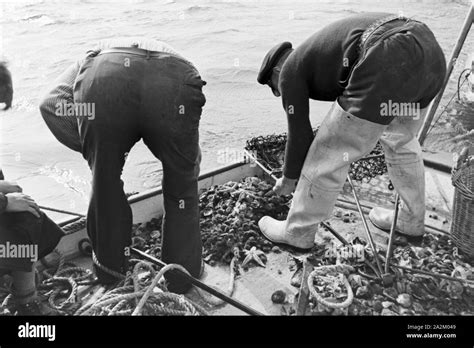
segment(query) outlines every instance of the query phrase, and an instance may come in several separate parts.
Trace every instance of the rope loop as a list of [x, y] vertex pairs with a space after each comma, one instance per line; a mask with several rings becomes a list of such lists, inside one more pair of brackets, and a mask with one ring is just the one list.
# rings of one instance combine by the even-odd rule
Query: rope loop
[[[338, 309], [342, 309], [348, 307], [352, 304], [354, 296], [353, 292], [347, 277], [350, 273], [354, 271], [354, 268], [348, 265], [341, 264], [339, 265], [327, 265], [318, 267], [312, 271], [308, 277], [308, 286], [310, 293], [318, 302], [325, 306], [329, 308]], [[319, 294], [315, 288], [314, 283], [315, 278], [325, 278], [324, 280], [329, 280], [335, 283], [338, 281], [336, 276], [326, 276], [330, 273], [335, 273], [342, 276], [342, 280], [345, 287], [347, 291], [347, 298], [342, 302], [338, 303], [329, 301], [325, 299]]]

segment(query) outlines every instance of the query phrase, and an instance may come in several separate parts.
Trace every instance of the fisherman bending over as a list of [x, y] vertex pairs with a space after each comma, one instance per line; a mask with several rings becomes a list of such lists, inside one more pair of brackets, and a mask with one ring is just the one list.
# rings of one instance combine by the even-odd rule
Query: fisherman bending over
[[[123, 189], [121, 174], [127, 155], [136, 142], [142, 139], [151, 151], [163, 163], [163, 183], [164, 209], [162, 251], [163, 262], [181, 264], [195, 277], [199, 276], [201, 268], [202, 245], [199, 227], [198, 194], [198, 179], [200, 160], [199, 125], [202, 108], [205, 103], [202, 87], [205, 83], [194, 66], [165, 43], [148, 39], [127, 39], [102, 41], [97, 48], [64, 72], [44, 99], [40, 108], [43, 118], [52, 132], [60, 142], [83, 155], [92, 170], [92, 193], [87, 216], [87, 230], [98, 262], [113, 271], [123, 273], [127, 271], [125, 251], [131, 244], [132, 212]], [[94, 106], [73, 110], [93, 110], [95, 114], [77, 115], [73, 117], [63, 117], [57, 114], [57, 110], [64, 110], [64, 104]], [[170, 291], [182, 293], [187, 291], [192, 285], [181, 277], [167, 273]], [[96, 266], [96, 273], [100, 281], [105, 284], [116, 282], [116, 278]]]
[[[289, 42], [277, 45], [266, 55], [258, 76], [258, 83], [269, 85], [276, 97], [281, 95], [288, 122], [288, 140], [285, 157], [284, 176], [276, 183], [274, 190], [280, 194], [289, 194], [294, 191], [293, 202], [286, 221], [279, 221], [267, 216], [258, 221], [261, 231], [271, 241], [305, 249], [312, 248], [319, 223], [330, 217], [338, 195], [342, 188], [351, 164], [369, 153], [380, 139], [383, 148], [390, 178], [402, 201], [396, 231], [419, 240], [424, 233], [425, 199], [425, 183], [421, 147], [415, 136], [422, 125], [427, 106], [441, 88], [446, 72], [445, 57], [431, 30], [419, 21], [384, 13], [362, 13], [332, 23], [310, 37], [294, 50]], [[320, 126], [314, 139], [309, 117], [309, 99], [335, 102]], [[384, 230], [390, 230], [394, 211], [378, 207], [372, 210], [369, 216], [373, 224]], [[390, 106], [405, 106], [404, 102], [413, 106], [408, 114], [398, 114]]]

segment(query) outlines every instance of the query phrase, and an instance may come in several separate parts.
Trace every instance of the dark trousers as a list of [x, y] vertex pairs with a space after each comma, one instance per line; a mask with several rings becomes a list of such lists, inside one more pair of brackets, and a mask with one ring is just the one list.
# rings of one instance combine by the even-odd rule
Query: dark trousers
[[[163, 182], [164, 210], [162, 252], [163, 262], [181, 264], [195, 277], [199, 276], [201, 266], [202, 246], [199, 224], [198, 191], [198, 180], [200, 159], [199, 136], [198, 130], [201, 113], [205, 100], [202, 90], [204, 84], [195, 68], [183, 59], [164, 53], [149, 57], [123, 53], [108, 53], [88, 58], [82, 67], [75, 84], [74, 103], [92, 103], [95, 107], [95, 117], [80, 117], [79, 124], [83, 155], [92, 170], [92, 194], [87, 216], [87, 230], [99, 262], [116, 271], [125, 272], [127, 267], [124, 251], [131, 243], [132, 213], [123, 189], [121, 174], [128, 152], [140, 138], [163, 164]], [[190, 285], [179, 276], [167, 275], [170, 291], [186, 292]], [[99, 280], [104, 283], [115, 281], [112, 277], [96, 269]]]
[[[40, 218], [35, 217], [34, 215], [28, 212], [20, 212], [16, 213], [6, 213], [0, 214], [0, 244], [4, 246], [10, 245], [31, 245], [37, 247], [38, 259], [40, 259], [52, 252], [64, 235], [62, 229], [51, 220], [48, 216], [41, 212]], [[12, 271], [21, 271], [28, 272], [32, 270], [33, 263], [31, 258], [14, 258], [0, 257], [0, 274]]]
[[431, 30], [424, 24], [417, 21], [395, 20], [379, 27], [367, 40], [361, 48], [360, 58], [353, 68], [342, 96], [337, 100], [343, 109], [355, 116], [375, 123], [389, 125], [395, 117], [381, 115], [381, 106], [393, 103], [397, 104], [408, 103], [418, 105], [419, 109], [425, 109], [441, 88], [446, 74], [446, 64], [443, 52]]
[[[8, 245], [23, 245], [27, 244], [37, 246], [38, 254], [38, 259], [42, 258], [52, 252], [64, 235], [62, 229], [56, 224], [45, 214], [41, 211], [40, 218], [37, 218], [29, 212], [19, 212], [17, 213], [6, 213], [0, 214], [0, 244], [4, 246]], [[12, 271], [21, 271], [28, 272], [32, 270], [33, 264], [30, 258], [12, 258], [0, 257], [0, 275]], [[4, 175], [0, 168], [0, 180], [4, 180]]]

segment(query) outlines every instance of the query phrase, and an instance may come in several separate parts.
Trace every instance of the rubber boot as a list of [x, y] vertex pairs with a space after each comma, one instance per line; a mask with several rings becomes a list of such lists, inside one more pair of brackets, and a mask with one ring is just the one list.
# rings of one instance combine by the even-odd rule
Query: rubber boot
[[[421, 126], [427, 109], [423, 109], [420, 113], [422, 117], [415, 118], [399, 117], [394, 119], [380, 140], [384, 150], [389, 176], [395, 189], [400, 196], [401, 199], [396, 231], [409, 237], [421, 237], [425, 231], [424, 227], [425, 211], [425, 174], [421, 147], [416, 137], [417, 132]], [[376, 227], [385, 231], [389, 231], [393, 220], [394, 213], [393, 209], [388, 209], [380, 207], [375, 207], [369, 214], [369, 218]]]
[[308, 249], [313, 246], [316, 232], [320, 223], [330, 217], [338, 195], [342, 188], [347, 176], [351, 163], [368, 154], [375, 146], [387, 126], [371, 122], [357, 117], [343, 110], [336, 101], [323, 121], [307, 154], [289, 213], [286, 221], [278, 221], [270, 217], [263, 217], [259, 222], [259, 226], [262, 232], [269, 240], [302, 249]]

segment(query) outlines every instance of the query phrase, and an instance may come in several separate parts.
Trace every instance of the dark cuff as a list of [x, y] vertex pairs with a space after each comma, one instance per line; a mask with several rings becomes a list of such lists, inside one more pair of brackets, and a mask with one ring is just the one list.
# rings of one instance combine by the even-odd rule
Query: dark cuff
[[301, 172], [302, 168], [294, 164], [290, 165], [285, 163], [283, 173], [284, 177], [295, 180], [299, 179]]
[[8, 206], [8, 199], [4, 194], [0, 193], [0, 214], [3, 214], [6, 210], [7, 204]]

